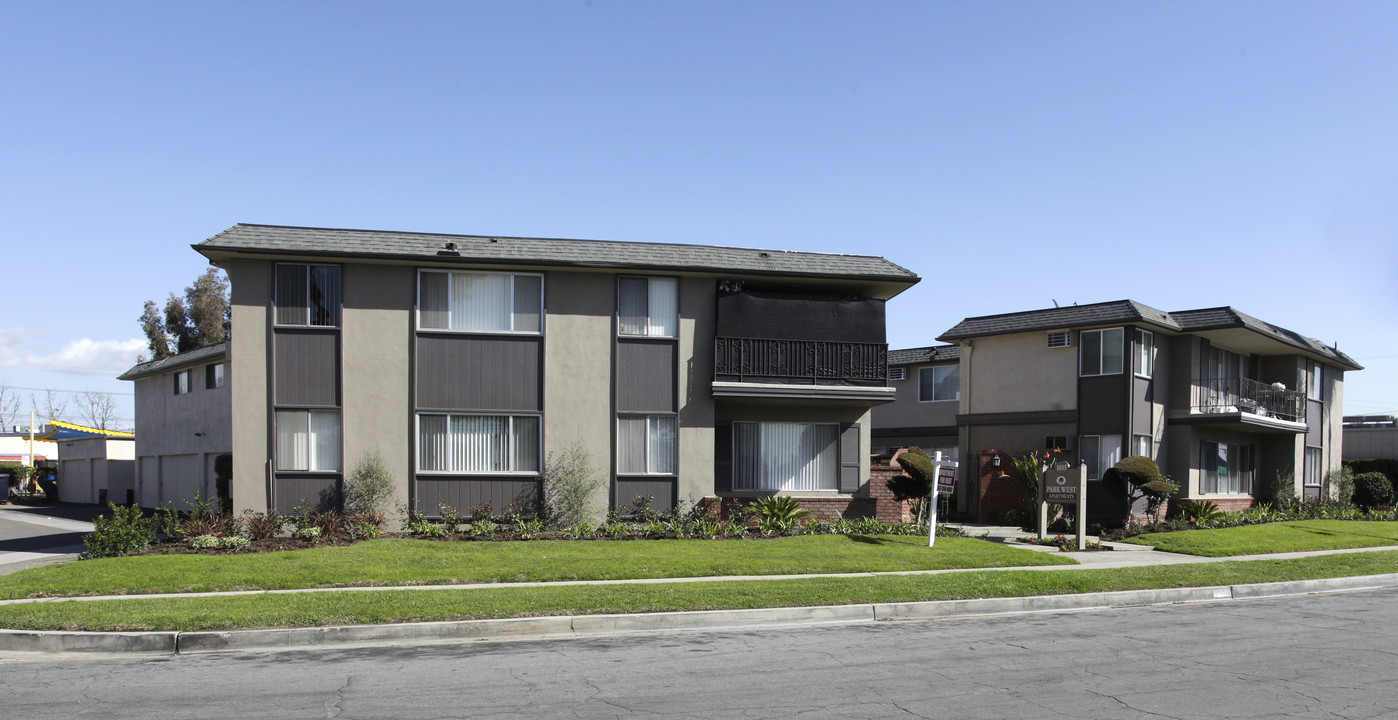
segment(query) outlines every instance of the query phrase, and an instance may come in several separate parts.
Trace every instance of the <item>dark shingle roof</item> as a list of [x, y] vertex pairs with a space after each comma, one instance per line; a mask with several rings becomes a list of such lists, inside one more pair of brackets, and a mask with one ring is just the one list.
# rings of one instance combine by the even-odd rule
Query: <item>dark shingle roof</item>
[[227, 342], [221, 342], [164, 358], [137, 364], [116, 378], [122, 380], [135, 380], [180, 368], [224, 358], [226, 354]]
[[888, 362], [889, 366], [924, 364], [939, 362], [951, 362], [960, 359], [960, 345], [941, 345], [919, 348], [892, 350], [888, 351]]
[[1123, 323], [1152, 325], [1174, 332], [1196, 332], [1237, 328], [1248, 329], [1283, 343], [1328, 359], [1356, 370], [1363, 369], [1352, 358], [1316, 340], [1257, 319], [1229, 307], [1167, 312], [1130, 300], [1122, 300], [1086, 305], [1054, 308], [1014, 313], [966, 318], [936, 339], [946, 343], [968, 338], [1042, 330], [1047, 331]]
[[967, 318], [937, 338], [946, 343], [966, 338], [1041, 330], [1051, 330], [1125, 322], [1151, 324], [1175, 331], [1181, 330], [1178, 323], [1167, 313], [1131, 300], [1109, 302]]
[[295, 255], [447, 260], [498, 264], [646, 269], [860, 279], [912, 284], [920, 280], [915, 273], [877, 256], [836, 254], [661, 243], [481, 236], [239, 224], [193, 247], [206, 255], [211, 251]]

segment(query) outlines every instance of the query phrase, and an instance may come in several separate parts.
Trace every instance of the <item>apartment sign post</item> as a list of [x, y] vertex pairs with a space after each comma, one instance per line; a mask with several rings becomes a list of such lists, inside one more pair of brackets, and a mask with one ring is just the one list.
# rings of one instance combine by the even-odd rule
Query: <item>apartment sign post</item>
[[1059, 461], [1043, 471], [1040, 481], [1038, 536], [1041, 540], [1047, 538], [1048, 510], [1050, 504], [1077, 506], [1076, 523], [1077, 549], [1085, 550], [1086, 488], [1087, 470], [1085, 462], [1074, 469], [1065, 461]]
[[952, 494], [954, 490], [957, 476], [958, 463], [941, 461], [941, 452], [936, 452], [934, 463], [935, 480], [928, 499], [930, 504], [929, 511], [929, 525], [928, 548], [934, 547], [937, 516], [937, 509], [939, 494], [944, 493], [948, 495]]

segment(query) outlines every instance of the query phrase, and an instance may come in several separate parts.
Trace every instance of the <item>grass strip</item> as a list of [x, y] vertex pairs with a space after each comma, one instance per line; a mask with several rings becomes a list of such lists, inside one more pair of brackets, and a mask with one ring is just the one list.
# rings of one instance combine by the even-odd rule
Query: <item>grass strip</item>
[[1242, 555], [1374, 547], [1398, 545], [1398, 523], [1378, 521], [1304, 520], [1214, 529], [1145, 534], [1125, 541], [1153, 546], [1162, 551], [1212, 557], [1230, 557]]
[[1043, 571], [1027, 570], [973, 572], [939, 575], [737, 581], [661, 585], [573, 586], [463, 590], [404, 590], [192, 598], [66, 601], [0, 606], [0, 628], [40, 630], [199, 630], [365, 624], [537, 616], [784, 607], [1007, 597], [1126, 590], [1228, 585], [1378, 574], [1398, 572], [1398, 550], [1294, 559], [1241, 561], [1119, 569]]
[[458, 542], [382, 539], [348, 546], [272, 553], [217, 555], [154, 555], [98, 559], [46, 566], [0, 577], [0, 599], [62, 596], [399, 585], [701, 577], [732, 575], [779, 575], [976, 568], [1076, 564], [1072, 559], [970, 538], [940, 538], [932, 551], [926, 547], [926, 539], [915, 536], [818, 535], [759, 540], [693, 540]]

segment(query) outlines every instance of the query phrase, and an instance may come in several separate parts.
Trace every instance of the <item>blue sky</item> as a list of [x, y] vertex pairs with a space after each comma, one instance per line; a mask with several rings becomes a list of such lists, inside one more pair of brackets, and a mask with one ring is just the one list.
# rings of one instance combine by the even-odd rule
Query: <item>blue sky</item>
[[1368, 368], [1346, 376], [1346, 413], [1398, 412], [1398, 43], [1398, 2], [612, 2], [9, 2], [0, 4], [0, 236], [8, 271], [0, 337], [0, 383], [16, 387], [131, 392], [114, 379], [144, 346], [136, 321], [144, 301], [181, 291], [206, 265], [189, 247], [237, 222], [465, 233], [698, 243], [882, 255], [919, 273], [925, 281], [888, 305], [892, 347], [922, 346], [966, 316], [1129, 298], [1166, 310], [1226, 305], [1338, 346]]

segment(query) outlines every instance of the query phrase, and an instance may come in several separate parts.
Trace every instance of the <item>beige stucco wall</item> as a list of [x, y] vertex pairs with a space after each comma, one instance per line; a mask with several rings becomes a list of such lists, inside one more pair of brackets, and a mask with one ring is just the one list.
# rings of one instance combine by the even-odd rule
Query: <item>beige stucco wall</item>
[[[924, 368], [952, 365], [956, 363], [937, 363], [923, 365], [907, 366], [907, 379], [890, 381], [889, 385], [895, 389], [895, 401], [874, 408], [871, 421], [875, 428], [933, 427], [954, 427], [960, 407], [959, 401], [930, 401], [924, 402], [920, 400], [920, 371]], [[965, 372], [963, 367], [961, 380], [965, 382]]]
[[270, 295], [270, 263], [263, 261], [229, 261], [219, 264], [227, 272], [231, 285], [232, 327], [237, 329], [229, 344], [229, 366], [238, 370], [228, 374], [226, 386], [231, 393], [231, 414], [234, 512], [247, 509], [266, 511], [269, 464], [267, 391], [267, 311]]
[[962, 372], [961, 413], [989, 413], [1067, 410], [1077, 409], [1077, 347], [1049, 348], [1045, 331], [976, 338], [961, 342]]
[[681, 278], [679, 303], [680, 317], [679, 357], [677, 372], [679, 412], [679, 442], [677, 500], [694, 501], [714, 493], [714, 424], [715, 409], [712, 393], [713, 339], [715, 331], [716, 282], [712, 277]]
[[[616, 278], [612, 275], [552, 271], [546, 274], [545, 285], [546, 305], [544, 365], [544, 455], [561, 452], [577, 442], [591, 454], [593, 465], [603, 477], [609, 477], [613, 465], [612, 430], [614, 423], [611, 396], [611, 361], [614, 339], [612, 326]], [[596, 494], [594, 500], [595, 516], [605, 516], [610, 494], [605, 485]]]
[[406, 266], [344, 264], [343, 269], [343, 312], [341, 338], [343, 468], [346, 478], [361, 459], [373, 451], [380, 455], [395, 479], [395, 506], [407, 503], [410, 466], [409, 435], [413, 426], [410, 404], [410, 355], [413, 321], [412, 315], [416, 278], [414, 269]]

